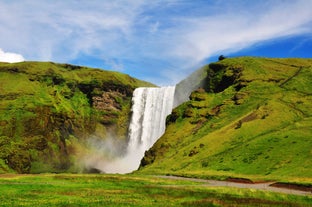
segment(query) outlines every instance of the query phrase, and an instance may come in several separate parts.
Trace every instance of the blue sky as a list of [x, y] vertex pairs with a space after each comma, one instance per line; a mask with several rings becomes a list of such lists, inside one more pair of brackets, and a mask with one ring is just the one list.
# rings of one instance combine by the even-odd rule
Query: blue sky
[[14, 62], [28, 60], [63, 62], [123, 72], [132, 76], [161, 85], [171, 85], [175, 84], [203, 65], [216, 60], [218, 56], [222, 54], [229, 57], [247, 55], [273, 57], [312, 57], [312, 0], [267, 0], [259, 1], [237, 0], [89, 0], [0, 0], [0, 61]]

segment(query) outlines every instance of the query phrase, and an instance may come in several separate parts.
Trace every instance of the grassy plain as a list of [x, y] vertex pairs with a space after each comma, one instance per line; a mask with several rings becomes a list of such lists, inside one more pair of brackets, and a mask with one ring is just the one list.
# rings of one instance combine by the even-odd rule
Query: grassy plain
[[103, 175], [81, 174], [52, 174], [30, 175], [13, 175], [5, 174], [0, 176], [0, 206], [59, 206], [154, 206], [282, 206], [307, 207], [312, 205], [312, 196], [299, 196], [267, 192], [259, 190], [203, 186], [198, 182], [175, 180], [171, 180], [149, 176], [123, 175]]

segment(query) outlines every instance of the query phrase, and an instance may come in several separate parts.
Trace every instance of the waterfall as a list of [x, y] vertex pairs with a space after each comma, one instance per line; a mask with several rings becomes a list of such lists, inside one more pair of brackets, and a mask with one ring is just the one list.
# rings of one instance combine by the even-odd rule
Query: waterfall
[[134, 91], [133, 96], [132, 117], [129, 128], [129, 143], [128, 147], [129, 151], [133, 151], [137, 150], [141, 151], [142, 157], [145, 150], [149, 149], [165, 131], [166, 123], [166, 117], [171, 113], [173, 105], [174, 94], [175, 88], [173, 85], [168, 87], [154, 88], [138, 88]]
[[166, 118], [171, 112], [173, 107], [175, 88], [175, 86], [167, 86], [169, 87], [151, 88], [145, 87], [134, 89], [132, 100], [132, 115], [129, 127], [127, 152], [125, 156], [110, 162], [106, 162], [100, 169], [107, 173], [127, 173], [138, 169], [140, 162], [144, 155], [145, 151], [149, 149], [165, 131], [166, 125]]

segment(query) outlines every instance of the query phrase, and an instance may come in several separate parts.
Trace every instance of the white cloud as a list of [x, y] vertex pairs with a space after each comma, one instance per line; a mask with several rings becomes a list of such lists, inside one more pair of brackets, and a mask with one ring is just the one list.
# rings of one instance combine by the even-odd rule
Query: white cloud
[[0, 47], [0, 62], [6, 62], [11, 63], [20, 62], [24, 61], [24, 57], [22, 55], [14, 53], [6, 52], [4, 52]]

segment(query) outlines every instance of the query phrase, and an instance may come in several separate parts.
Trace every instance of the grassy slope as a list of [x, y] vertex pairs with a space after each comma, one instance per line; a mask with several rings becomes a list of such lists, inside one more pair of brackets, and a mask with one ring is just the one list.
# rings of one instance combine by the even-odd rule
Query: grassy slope
[[[65, 171], [72, 167], [72, 161], [70, 157], [83, 140], [94, 134], [104, 137], [108, 130], [118, 137], [125, 138], [127, 130], [131, 101], [132, 91], [139, 86], [147, 86], [151, 84], [135, 79], [125, 74], [64, 64], [57, 64], [49, 62], [23, 62], [14, 64], [0, 63], [0, 172], [7, 172], [13, 170], [20, 172], [46, 172]], [[101, 98], [103, 93], [107, 93], [108, 100], [112, 106], [101, 109], [94, 107], [93, 98], [97, 97]]]
[[277, 59], [243, 57], [239, 58], [230, 58], [210, 65], [207, 72], [208, 76], [206, 87], [207, 93], [202, 90], [198, 90], [191, 95], [191, 100], [176, 108], [168, 119], [167, 131], [148, 152], [142, 161], [142, 166], [139, 173], [154, 174], [171, 174], [200, 177], [242, 177], [257, 180], [269, 179], [287, 181], [312, 183], [312, 102], [312, 59]]
[[281, 206], [286, 206], [303, 207], [311, 206], [312, 198], [307, 196], [300, 196], [290, 195], [268, 192], [257, 190], [242, 189], [227, 187], [212, 187], [202, 186], [198, 183], [187, 181], [178, 181], [145, 176], [103, 175], [71, 175], [61, 174], [57, 175], [49, 174], [44, 175], [8, 175], [0, 176], [0, 187], [1, 191], [0, 198], [0, 206], [89, 206], [156, 206], [234, 206]]

